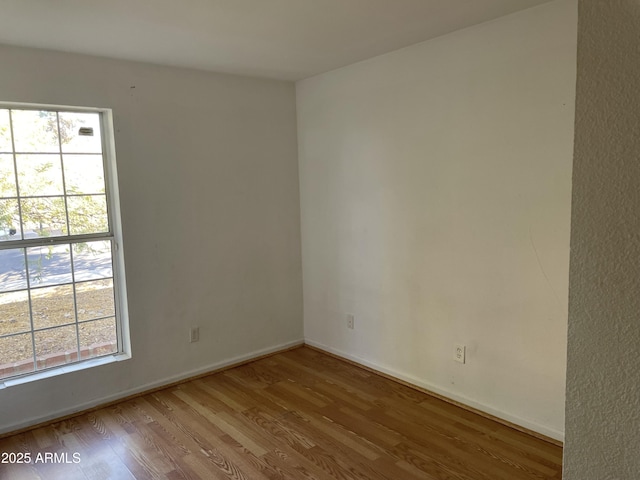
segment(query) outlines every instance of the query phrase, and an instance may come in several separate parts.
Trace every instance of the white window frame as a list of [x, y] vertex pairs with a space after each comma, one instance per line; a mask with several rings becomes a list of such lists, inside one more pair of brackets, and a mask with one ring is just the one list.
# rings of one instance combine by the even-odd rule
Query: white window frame
[[[0, 379], [0, 389], [33, 381], [131, 358], [131, 349], [124, 255], [121, 220], [113, 120], [113, 111], [107, 108], [67, 106], [43, 104], [0, 102], [0, 109], [29, 110], [55, 112], [86, 113], [99, 113], [102, 143], [102, 151], [109, 232], [96, 234], [85, 234], [35, 239], [25, 239], [0, 242], [0, 249], [19, 248], [70, 243], [84, 239], [97, 240], [111, 240], [111, 248], [117, 343], [117, 352], [84, 360], [79, 358], [74, 362]], [[30, 334], [35, 334], [32, 327]], [[28, 286], [28, 291], [33, 287]]]

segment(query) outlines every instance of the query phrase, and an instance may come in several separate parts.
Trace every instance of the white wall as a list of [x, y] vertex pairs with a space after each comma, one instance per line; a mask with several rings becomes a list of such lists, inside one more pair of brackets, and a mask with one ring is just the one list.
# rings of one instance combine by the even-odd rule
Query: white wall
[[[576, 1], [560, 0], [296, 83], [300, 174], [305, 338], [308, 342], [369, 365], [560, 440], [563, 434], [568, 282], [570, 193], [575, 83]], [[453, 362], [453, 343], [467, 344], [467, 365]], [[345, 314], [355, 314], [355, 330], [347, 330]]]
[[[295, 97], [293, 84], [25, 49], [0, 47], [0, 101], [9, 101], [112, 108], [114, 114], [133, 356], [132, 360], [0, 390], [0, 432], [67, 413], [238, 359], [302, 340], [302, 305]], [[200, 343], [188, 344], [188, 331], [191, 325], [200, 325]]]
[[573, 183], [568, 347], [565, 456], [563, 478], [567, 480], [637, 480], [640, 475], [640, 367], [640, 228], [640, 99], [638, 86], [640, 78], [640, 3], [636, 0], [605, 1], [580, 0], [579, 16], [575, 154]]

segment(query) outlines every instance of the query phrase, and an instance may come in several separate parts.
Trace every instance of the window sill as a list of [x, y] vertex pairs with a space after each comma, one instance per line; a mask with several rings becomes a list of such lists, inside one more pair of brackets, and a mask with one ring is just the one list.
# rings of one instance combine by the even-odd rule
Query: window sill
[[91, 359], [75, 363], [52, 368], [48, 370], [42, 371], [16, 378], [10, 378], [0, 382], [0, 390], [6, 388], [24, 384], [73, 372], [75, 372], [99, 366], [117, 362], [130, 359], [132, 355], [125, 353], [117, 354]]

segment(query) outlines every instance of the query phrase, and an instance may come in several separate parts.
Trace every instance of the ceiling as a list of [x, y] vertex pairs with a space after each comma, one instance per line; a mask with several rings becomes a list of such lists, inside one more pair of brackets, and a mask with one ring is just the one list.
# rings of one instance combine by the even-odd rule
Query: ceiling
[[297, 80], [340, 67], [539, 4], [550, 0], [107, 0], [2, 0], [0, 19], [0, 43], [56, 50], [247, 75], [292, 80]]

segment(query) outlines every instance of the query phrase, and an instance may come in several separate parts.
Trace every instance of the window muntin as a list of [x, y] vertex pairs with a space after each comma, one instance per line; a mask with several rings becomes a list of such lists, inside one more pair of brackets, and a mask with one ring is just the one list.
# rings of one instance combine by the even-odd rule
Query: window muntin
[[104, 113], [99, 111], [74, 111], [0, 106], [0, 380], [23, 375], [83, 360], [123, 352], [121, 299], [124, 279], [118, 265], [116, 237], [112, 220], [112, 210], [116, 204], [110, 197], [108, 161], [104, 140]]

